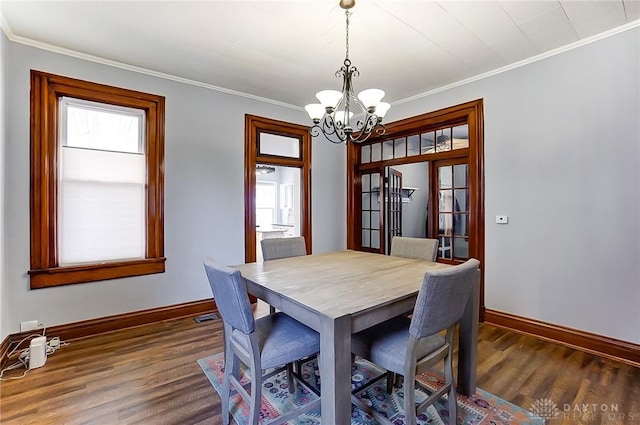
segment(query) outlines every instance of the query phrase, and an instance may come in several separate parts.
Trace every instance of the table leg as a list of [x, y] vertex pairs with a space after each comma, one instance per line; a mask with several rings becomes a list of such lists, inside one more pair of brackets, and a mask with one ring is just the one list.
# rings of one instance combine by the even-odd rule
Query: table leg
[[467, 302], [462, 320], [460, 321], [459, 336], [458, 367], [458, 380], [457, 391], [467, 396], [472, 396], [476, 390], [477, 355], [479, 312], [479, 282], [475, 282], [472, 292]]
[[343, 425], [350, 424], [351, 412], [351, 401], [350, 397], [351, 385], [351, 321], [349, 316], [335, 319], [323, 318], [320, 331], [321, 341], [321, 349], [319, 362], [320, 372], [321, 398], [321, 425]]

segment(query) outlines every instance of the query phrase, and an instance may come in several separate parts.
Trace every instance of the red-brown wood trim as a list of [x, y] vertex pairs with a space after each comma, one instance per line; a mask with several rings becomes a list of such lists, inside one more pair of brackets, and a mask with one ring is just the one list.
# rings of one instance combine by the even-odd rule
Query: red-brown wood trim
[[463, 149], [458, 149], [447, 151], [416, 155], [401, 158], [389, 159], [362, 164], [358, 166], [358, 170], [374, 169], [378, 168], [383, 164], [386, 166], [391, 166], [409, 164], [420, 162], [426, 162], [463, 157], [469, 157], [469, 148], [461, 148]]
[[[246, 114], [245, 119], [245, 156], [244, 160], [245, 172], [245, 262], [255, 262], [257, 257], [256, 247], [255, 198], [255, 187], [256, 183], [255, 168], [257, 163], [281, 166], [297, 167], [301, 169], [301, 235], [304, 236], [308, 254], [312, 252], [311, 205], [311, 138], [309, 127], [297, 124]], [[263, 132], [300, 139], [300, 158], [292, 158], [269, 155], [260, 155], [257, 150], [259, 134]]]
[[439, 128], [446, 128], [464, 122], [464, 117], [477, 112], [477, 108], [482, 106], [482, 99], [478, 99], [472, 101], [419, 115], [396, 121], [385, 125], [386, 131], [384, 135], [372, 136], [366, 144], [374, 143], [392, 138], [401, 137], [405, 135], [413, 134], [415, 127], [433, 127], [434, 131]]
[[[9, 361], [8, 355], [10, 351], [11, 342], [13, 337], [9, 334], [0, 344], [0, 370], [3, 370], [8, 365]], [[17, 339], [16, 343], [19, 341]]]
[[523, 317], [490, 309], [485, 309], [484, 322], [495, 326], [563, 345], [568, 347], [629, 364], [636, 367], [640, 367], [640, 345], [588, 332]]
[[360, 237], [355, 233], [361, 229], [361, 216], [360, 209], [361, 199], [357, 199], [355, 195], [360, 189], [361, 182], [356, 173], [356, 166], [360, 153], [360, 146], [352, 143], [347, 143], [347, 152], [346, 156], [347, 164], [346, 170], [347, 174], [346, 178], [347, 200], [347, 211], [346, 222], [347, 236], [346, 245], [348, 249], [355, 249], [359, 245]]
[[[471, 110], [467, 118], [469, 132], [473, 132], [475, 143], [470, 143], [468, 160], [469, 164], [470, 182], [470, 204], [473, 208], [469, 209], [470, 217], [470, 234], [476, 235], [472, 244], [470, 242], [470, 249], [476, 259], [480, 261], [481, 269], [479, 292], [480, 301], [479, 306], [479, 320], [483, 322], [485, 311], [484, 266], [485, 252], [484, 248], [485, 244], [485, 208], [484, 201], [485, 197], [484, 168], [484, 135], [483, 100], [479, 99], [468, 103]], [[471, 220], [474, 215], [475, 219]]]
[[244, 184], [245, 220], [245, 262], [255, 262], [257, 257], [256, 248], [256, 235], [255, 230], [256, 226], [255, 207], [255, 195], [256, 177], [255, 173], [257, 145], [257, 126], [253, 123], [257, 117], [249, 115], [245, 115], [245, 155], [244, 162], [245, 180]]
[[[32, 289], [164, 272], [164, 157], [165, 97], [31, 70], [30, 124], [31, 138], [30, 161], [31, 165], [30, 186], [30, 285]], [[57, 255], [57, 168], [59, 100], [63, 95], [81, 99], [141, 109], [146, 113], [145, 153], [147, 174], [147, 211], [145, 260], [121, 261], [110, 263], [97, 263], [80, 267], [59, 267]]]
[[111, 262], [98, 265], [88, 265], [64, 267], [54, 267], [45, 269], [31, 270], [29, 272], [32, 290], [47, 287], [89, 282], [159, 273], [165, 272], [165, 257], [121, 262]]
[[[126, 313], [55, 326], [46, 328], [46, 335], [56, 336], [65, 341], [89, 337], [101, 334], [163, 321], [198, 315], [217, 311], [214, 300], [208, 299]], [[3, 369], [9, 360], [7, 356], [10, 350], [14, 349], [21, 340], [34, 332], [32, 331], [13, 334], [6, 337], [0, 346], [0, 363]], [[28, 346], [28, 340], [21, 345]]]

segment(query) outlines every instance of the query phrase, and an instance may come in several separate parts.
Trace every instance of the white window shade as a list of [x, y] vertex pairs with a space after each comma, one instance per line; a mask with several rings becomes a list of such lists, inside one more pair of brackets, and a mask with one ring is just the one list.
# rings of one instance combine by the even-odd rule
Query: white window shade
[[60, 265], [141, 258], [145, 257], [146, 212], [145, 183], [146, 168], [144, 154], [128, 153], [67, 147], [63, 145], [60, 152], [60, 170], [58, 220], [58, 259]]

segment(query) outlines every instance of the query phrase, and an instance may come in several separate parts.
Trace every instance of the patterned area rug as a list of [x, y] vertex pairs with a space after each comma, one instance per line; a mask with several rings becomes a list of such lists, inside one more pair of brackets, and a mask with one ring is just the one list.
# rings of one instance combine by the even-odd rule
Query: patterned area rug
[[[459, 394], [457, 398], [459, 406], [457, 424], [464, 425], [521, 425], [528, 424], [543, 425], [543, 420], [526, 410], [479, 389], [473, 396], [467, 397]], [[317, 399], [316, 395], [301, 385], [297, 385], [294, 394], [289, 393], [285, 371], [271, 377], [263, 383], [261, 414], [260, 425], [266, 425], [283, 412]], [[359, 395], [365, 404], [370, 406], [387, 417], [396, 425], [404, 425], [403, 388], [395, 389], [392, 395], [386, 394], [386, 383], [383, 379]], [[220, 395], [224, 372], [224, 355], [220, 353], [197, 361], [216, 390]], [[381, 374], [386, 372], [366, 360], [358, 359], [352, 367], [352, 389], [360, 387]], [[440, 400], [418, 415], [418, 425], [444, 424], [448, 423], [448, 408], [445, 400]], [[237, 393], [231, 398], [230, 409], [234, 418], [239, 425], [247, 425], [248, 407]], [[419, 375], [418, 379], [430, 390], [434, 391], [444, 384], [443, 375], [437, 371], [430, 372]], [[288, 422], [287, 425], [320, 425], [320, 410], [310, 412]], [[353, 406], [351, 425], [379, 425], [376, 420], [368, 414]], [[302, 375], [310, 385], [319, 385], [318, 373], [315, 360], [303, 364]], [[419, 403], [428, 396], [422, 391], [416, 389], [416, 402]], [[249, 382], [243, 377], [242, 383]]]

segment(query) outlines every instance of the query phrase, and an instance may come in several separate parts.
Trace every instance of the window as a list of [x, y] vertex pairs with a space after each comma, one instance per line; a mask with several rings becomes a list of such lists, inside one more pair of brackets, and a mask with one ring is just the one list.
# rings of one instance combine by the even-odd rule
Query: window
[[437, 130], [383, 141], [366, 145], [362, 145], [360, 152], [360, 164], [403, 158], [418, 155], [422, 155], [469, 148], [468, 124], [454, 126], [450, 126]]
[[163, 97], [32, 71], [31, 76], [31, 261], [30, 277], [31, 289], [164, 272], [163, 215], [164, 101]]
[[271, 227], [272, 223], [276, 222], [275, 218], [276, 192], [276, 183], [274, 182], [256, 181], [256, 225], [259, 227]]

